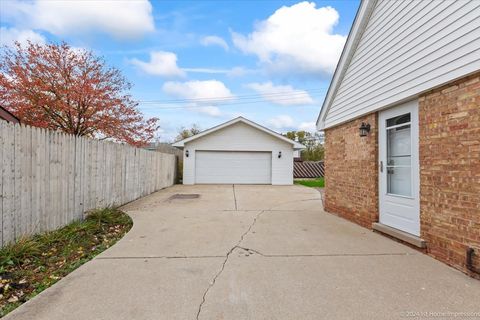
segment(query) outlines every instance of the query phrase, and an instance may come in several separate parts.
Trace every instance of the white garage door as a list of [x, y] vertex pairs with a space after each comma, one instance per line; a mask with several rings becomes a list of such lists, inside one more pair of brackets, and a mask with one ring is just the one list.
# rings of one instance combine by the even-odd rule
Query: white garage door
[[197, 149], [195, 163], [195, 183], [200, 184], [271, 184], [271, 160], [272, 156], [271, 152], [218, 151], [198, 151]]

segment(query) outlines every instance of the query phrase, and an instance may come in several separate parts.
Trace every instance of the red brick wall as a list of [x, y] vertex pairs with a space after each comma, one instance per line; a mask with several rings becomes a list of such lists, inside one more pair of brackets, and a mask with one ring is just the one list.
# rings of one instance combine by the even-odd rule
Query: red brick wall
[[[432, 256], [458, 269], [467, 272], [465, 264], [467, 245], [476, 249], [475, 267], [480, 268], [480, 73], [424, 94], [419, 100], [419, 133], [421, 237], [427, 241], [427, 252]], [[371, 114], [325, 131], [325, 210], [355, 222], [370, 229], [372, 222], [378, 221], [378, 176], [377, 163], [378, 147], [377, 114]], [[371, 123], [372, 129], [368, 137], [359, 138], [359, 129], [361, 122]]]
[[[325, 194], [325, 210], [346, 218], [371, 229], [372, 222], [378, 221], [378, 184], [377, 157], [378, 153], [377, 136], [377, 114], [371, 114], [361, 118], [325, 131], [325, 179], [326, 183]], [[371, 131], [367, 137], [359, 137], [359, 128], [362, 122], [368, 122], [371, 126]]]
[[[480, 256], [480, 74], [469, 77], [428, 93], [419, 99], [419, 121], [420, 181], [421, 235], [427, 242], [427, 249], [429, 254], [448, 264], [465, 271], [465, 253], [467, 245], [477, 249], [476, 253]], [[480, 259], [476, 259], [477, 267], [480, 268]]]

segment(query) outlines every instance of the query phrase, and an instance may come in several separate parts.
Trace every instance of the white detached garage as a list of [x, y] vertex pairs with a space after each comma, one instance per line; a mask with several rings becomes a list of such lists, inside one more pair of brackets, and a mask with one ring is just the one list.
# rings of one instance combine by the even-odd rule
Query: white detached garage
[[176, 143], [172, 145], [184, 149], [183, 184], [260, 184], [289, 185], [293, 183], [293, 151], [306, 148], [304, 146], [260, 125], [242, 117], [239, 117]]

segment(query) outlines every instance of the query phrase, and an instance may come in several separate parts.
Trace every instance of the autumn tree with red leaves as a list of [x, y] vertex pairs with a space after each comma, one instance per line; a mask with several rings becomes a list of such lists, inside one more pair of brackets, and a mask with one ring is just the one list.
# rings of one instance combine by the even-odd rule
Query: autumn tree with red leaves
[[152, 139], [158, 127], [156, 118], [145, 119], [138, 109], [138, 104], [128, 92], [131, 87], [118, 69], [106, 66], [105, 61], [87, 50], [73, 48], [67, 44], [37, 44], [29, 43], [24, 46], [18, 43], [12, 48], [3, 48], [0, 59], [0, 104], [21, 119], [23, 123], [38, 127], [60, 130], [71, 134], [124, 142], [136, 146], [142, 146]]

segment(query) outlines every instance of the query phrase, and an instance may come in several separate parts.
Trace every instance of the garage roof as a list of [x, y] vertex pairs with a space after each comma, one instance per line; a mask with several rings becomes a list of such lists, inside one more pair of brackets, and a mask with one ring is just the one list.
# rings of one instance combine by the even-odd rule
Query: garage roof
[[257, 129], [286, 142], [292, 144], [294, 150], [305, 149], [305, 146], [269, 129], [258, 124], [252, 121], [242, 117], [238, 117], [231, 120], [201, 132], [198, 134], [185, 139], [178, 141], [171, 146], [182, 148], [184, 147], [185, 143], [192, 141], [207, 135], [222, 129], [235, 124], [241, 122]]

